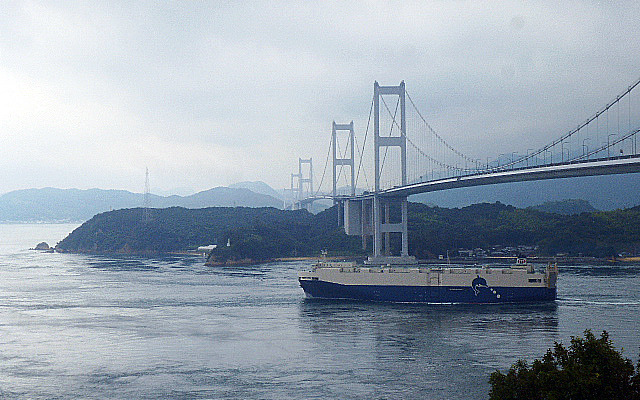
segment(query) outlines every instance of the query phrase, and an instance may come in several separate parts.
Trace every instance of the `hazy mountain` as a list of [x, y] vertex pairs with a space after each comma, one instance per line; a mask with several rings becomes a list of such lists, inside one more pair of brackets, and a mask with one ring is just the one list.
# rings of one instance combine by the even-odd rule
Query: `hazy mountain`
[[[144, 199], [143, 194], [120, 190], [88, 189], [90, 190], [70, 189], [44, 188], [42, 189], [29, 189], [13, 191], [0, 196], [0, 222], [28, 222], [45, 221], [49, 222], [64, 221], [84, 221], [101, 212], [125, 208], [143, 207]], [[240, 188], [217, 187], [188, 196], [166, 196], [149, 195], [149, 206], [155, 208], [162, 208], [174, 206], [189, 208], [220, 207], [219, 206], [271, 207], [282, 208], [282, 201], [267, 195], [255, 193], [248, 189]]]
[[280, 193], [267, 184], [261, 181], [243, 181], [245, 182], [240, 182], [229, 185], [229, 188], [241, 188], [248, 189], [255, 193], [262, 194], [273, 197], [278, 199], [282, 199]]
[[[522, 208], [533, 207], [549, 202], [556, 202], [568, 199], [577, 199], [588, 202], [589, 206], [577, 205], [573, 212], [589, 211], [589, 207], [600, 210], [609, 210], [632, 207], [640, 204], [640, 174], [616, 175], [587, 177], [493, 185], [443, 191], [412, 196], [409, 200], [444, 207], [463, 207], [471, 204], [496, 201]], [[87, 190], [45, 188], [18, 190], [0, 195], [0, 222], [19, 221], [27, 222], [44, 221], [84, 221], [101, 212], [118, 209], [142, 207], [144, 194], [118, 190], [91, 189]], [[187, 196], [166, 196], [150, 195], [150, 207], [162, 208], [173, 206], [196, 208], [223, 206], [270, 207], [283, 208], [282, 196], [265, 182], [238, 182], [230, 187], [218, 187]], [[313, 212], [317, 212], [330, 205], [331, 201], [315, 203]]]
[[536, 206], [527, 207], [530, 209], [557, 214], [570, 215], [580, 214], [586, 212], [590, 213], [598, 211], [588, 201], [577, 199], [567, 199], [567, 200], [547, 202]]
[[217, 187], [211, 189], [199, 192], [189, 196], [170, 196], [150, 201], [150, 207], [163, 208], [177, 206], [188, 208], [221, 207], [233, 207], [237, 206], [250, 207], [267, 207], [282, 208], [282, 201], [271, 196], [254, 192], [248, 189], [244, 188]]

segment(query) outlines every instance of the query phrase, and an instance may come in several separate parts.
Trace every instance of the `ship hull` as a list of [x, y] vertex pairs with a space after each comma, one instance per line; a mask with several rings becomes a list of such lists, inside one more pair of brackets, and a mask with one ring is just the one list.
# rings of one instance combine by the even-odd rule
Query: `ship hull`
[[335, 299], [346, 299], [366, 301], [424, 303], [465, 303], [469, 304], [496, 303], [510, 303], [554, 301], [556, 297], [556, 288], [532, 287], [495, 287], [491, 290], [487, 288], [481, 288], [477, 293], [470, 287], [442, 286], [399, 286], [377, 285], [347, 285], [329, 282], [300, 280], [300, 284], [308, 298]]
[[359, 266], [352, 263], [338, 262], [319, 262], [306, 271], [301, 271], [298, 275], [299, 282], [307, 297], [330, 299], [348, 299], [368, 301], [424, 303], [513, 303], [551, 301], [556, 299], [557, 266], [549, 265], [544, 272], [536, 272], [533, 266], [522, 263], [511, 267], [495, 268], [477, 266], [464, 268], [439, 267], [429, 268], [417, 265], [409, 266]]

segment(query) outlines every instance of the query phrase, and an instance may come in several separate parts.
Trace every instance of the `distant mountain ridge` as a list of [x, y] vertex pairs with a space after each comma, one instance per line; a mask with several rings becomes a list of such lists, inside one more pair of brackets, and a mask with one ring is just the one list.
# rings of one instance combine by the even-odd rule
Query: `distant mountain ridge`
[[[575, 214], [597, 210], [609, 210], [632, 207], [640, 204], [640, 173], [619, 175], [587, 177], [483, 186], [414, 195], [410, 197], [410, 201], [443, 207], [462, 207], [473, 204], [498, 201], [521, 208], [533, 207], [538, 210], [562, 214]], [[117, 209], [142, 207], [144, 203], [144, 194], [121, 190], [87, 189], [89, 190], [44, 188], [17, 190], [0, 195], [0, 222], [76, 222], [85, 221], [98, 213]], [[290, 205], [293, 199], [290, 190], [276, 190], [262, 181], [246, 181], [233, 184], [228, 187], [217, 187], [190, 195], [172, 195], [166, 196], [150, 195], [150, 208], [164, 208], [174, 206], [190, 208], [246, 206], [244, 207], [268, 207], [283, 208], [284, 204]], [[311, 212], [316, 213], [331, 205], [331, 201], [315, 201]], [[571, 206], [564, 201], [584, 202]]]
[[267, 184], [261, 181], [244, 181], [229, 185], [228, 188], [242, 188], [250, 190], [255, 193], [259, 194], [263, 194], [269, 196], [282, 200], [282, 197], [280, 193]]
[[550, 201], [539, 205], [528, 207], [530, 209], [551, 213], [566, 215], [571, 215], [580, 214], [585, 212], [589, 213], [599, 211], [591, 205], [588, 201], [577, 199], [567, 199], [560, 201]]
[[[13, 191], [0, 196], [0, 222], [56, 222], [85, 221], [99, 213], [117, 209], [141, 207], [144, 202], [144, 194], [121, 190], [87, 189], [89, 190], [73, 189], [41, 188], [43, 189], [27, 189]], [[176, 206], [185, 208], [230, 207], [240, 206], [249, 207], [269, 207], [282, 208], [282, 201], [269, 195], [254, 192], [245, 188], [216, 187], [187, 196], [180, 196], [176, 195], [168, 196], [149, 195], [149, 206], [153, 208], [163, 208]]]

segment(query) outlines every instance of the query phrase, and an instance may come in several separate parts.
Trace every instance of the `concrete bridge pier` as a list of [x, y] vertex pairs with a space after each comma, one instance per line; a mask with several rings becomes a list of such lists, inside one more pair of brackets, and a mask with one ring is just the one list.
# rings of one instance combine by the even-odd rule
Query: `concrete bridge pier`
[[[373, 238], [373, 254], [367, 261], [372, 264], [415, 264], [415, 258], [408, 255], [408, 213], [407, 209], [408, 203], [407, 198], [373, 196], [369, 198], [355, 199], [346, 199], [344, 209], [344, 225], [345, 233], [349, 235], [358, 235], [362, 236], [363, 249], [366, 249], [369, 236]], [[401, 235], [401, 245], [398, 253], [391, 247], [393, 234]]]

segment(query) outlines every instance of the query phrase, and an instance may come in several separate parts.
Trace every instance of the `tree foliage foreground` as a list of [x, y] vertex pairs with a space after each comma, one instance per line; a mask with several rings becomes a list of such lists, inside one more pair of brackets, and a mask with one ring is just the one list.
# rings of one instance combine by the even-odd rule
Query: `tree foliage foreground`
[[635, 370], [632, 361], [624, 357], [614, 348], [607, 332], [604, 330], [600, 338], [596, 338], [590, 330], [585, 330], [584, 338], [572, 337], [570, 346], [566, 348], [560, 343], [555, 343], [553, 352], [550, 348], [541, 360], [536, 360], [529, 366], [525, 360], [518, 360], [505, 375], [498, 371], [491, 374], [489, 381], [491, 385], [490, 400], [599, 400], [603, 399], [640, 400], [640, 360]]

